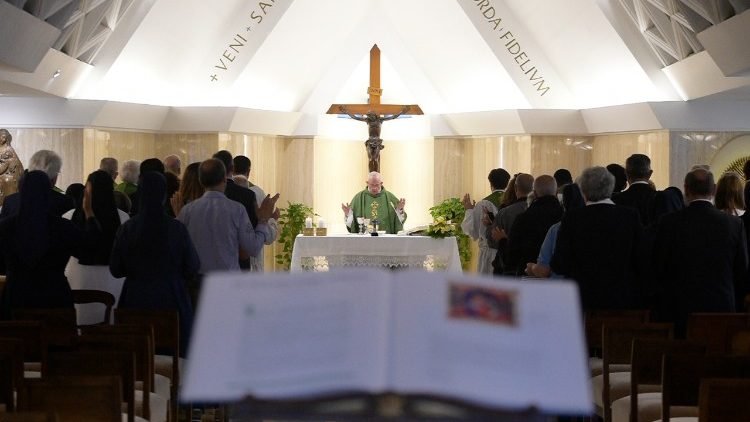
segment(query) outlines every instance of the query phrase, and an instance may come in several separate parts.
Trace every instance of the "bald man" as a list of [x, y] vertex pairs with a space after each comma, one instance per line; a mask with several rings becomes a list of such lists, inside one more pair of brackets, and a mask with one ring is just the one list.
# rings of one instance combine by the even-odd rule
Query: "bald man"
[[689, 205], [682, 210], [667, 214], [660, 219], [657, 231], [653, 262], [656, 270], [656, 279], [661, 283], [661, 315], [668, 321], [675, 323], [676, 335], [684, 335], [688, 316], [692, 313], [702, 312], [725, 313], [743, 310], [745, 294], [748, 290], [747, 268], [748, 264], [746, 236], [742, 222], [739, 218], [724, 213], [716, 209], [712, 202], [716, 187], [712, 173], [700, 167], [687, 173], [684, 182], [685, 198]]
[[164, 158], [163, 163], [166, 171], [172, 173], [178, 177], [181, 177], [181, 161], [178, 156], [173, 154], [168, 156]]

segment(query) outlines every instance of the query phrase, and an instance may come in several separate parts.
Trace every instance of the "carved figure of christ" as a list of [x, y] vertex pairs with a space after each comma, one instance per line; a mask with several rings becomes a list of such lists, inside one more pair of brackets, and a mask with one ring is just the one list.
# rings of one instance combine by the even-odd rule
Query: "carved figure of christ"
[[369, 171], [380, 171], [380, 151], [384, 148], [380, 134], [382, 122], [395, 119], [402, 115], [423, 115], [422, 109], [417, 105], [401, 105], [381, 104], [380, 100], [382, 93], [380, 86], [380, 50], [375, 44], [370, 51], [370, 85], [367, 90], [369, 98], [367, 104], [332, 104], [326, 114], [345, 114], [353, 119], [368, 123], [369, 136], [365, 144], [368, 155], [368, 163]]

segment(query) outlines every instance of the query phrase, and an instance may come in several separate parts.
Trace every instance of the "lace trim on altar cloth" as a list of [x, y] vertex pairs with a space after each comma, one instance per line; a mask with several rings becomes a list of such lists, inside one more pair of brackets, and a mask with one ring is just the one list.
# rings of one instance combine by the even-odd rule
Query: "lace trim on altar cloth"
[[405, 269], [423, 269], [429, 271], [442, 271], [446, 270], [448, 266], [448, 258], [435, 255], [391, 256], [344, 255], [334, 255], [332, 256], [323, 256], [301, 257], [301, 267], [303, 271], [325, 272], [332, 268], [363, 267], [372, 267], [385, 268], [394, 270]]

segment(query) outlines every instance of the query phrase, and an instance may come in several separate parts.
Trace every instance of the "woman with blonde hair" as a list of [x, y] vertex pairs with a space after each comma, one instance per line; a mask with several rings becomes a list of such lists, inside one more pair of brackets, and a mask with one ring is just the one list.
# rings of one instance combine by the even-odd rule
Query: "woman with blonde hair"
[[200, 164], [198, 161], [190, 164], [185, 168], [178, 191], [171, 197], [172, 205], [172, 209], [178, 209], [190, 202], [201, 197], [205, 191], [204, 187], [200, 183], [198, 175], [198, 171]]
[[742, 216], [745, 212], [745, 207], [744, 188], [742, 178], [739, 174], [733, 171], [730, 171], [723, 174], [717, 183], [715, 199], [716, 208], [728, 214], [736, 216]]

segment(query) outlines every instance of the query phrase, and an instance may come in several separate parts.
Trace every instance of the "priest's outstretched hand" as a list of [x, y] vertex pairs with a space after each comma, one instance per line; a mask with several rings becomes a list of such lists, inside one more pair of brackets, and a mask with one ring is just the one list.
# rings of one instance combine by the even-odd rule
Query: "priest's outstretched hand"
[[350, 203], [342, 203], [342, 205], [341, 207], [345, 217], [347, 217], [351, 211], [351, 207]]
[[476, 202], [472, 200], [469, 193], [466, 193], [463, 198], [462, 201], [463, 207], [464, 205], [465, 210], [473, 209], [475, 207], [476, 203]]
[[397, 205], [396, 210], [399, 212], [403, 212], [405, 204], [405, 198], [400, 198], [400, 199]]

